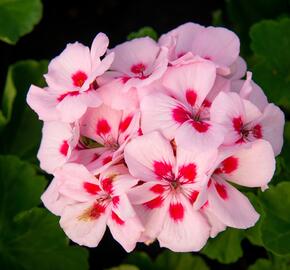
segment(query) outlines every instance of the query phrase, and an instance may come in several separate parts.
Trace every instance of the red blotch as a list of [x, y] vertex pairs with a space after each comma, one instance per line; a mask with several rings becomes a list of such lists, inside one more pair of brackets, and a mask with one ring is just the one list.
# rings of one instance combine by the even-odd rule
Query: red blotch
[[146, 66], [142, 63], [138, 63], [140, 64], [133, 65], [131, 68], [131, 72], [135, 74], [143, 74], [144, 70], [145, 72]]
[[179, 52], [181, 53], [178, 53], [177, 58], [179, 58], [185, 55], [187, 53], [183, 52]]
[[229, 174], [236, 170], [238, 167], [238, 158], [234, 157], [235, 156], [231, 156], [229, 157], [223, 161], [222, 162], [219, 167], [219, 168], [216, 169], [215, 172], [216, 173], [218, 174], [221, 173]]
[[86, 74], [84, 72], [80, 71], [76, 72], [75, 74], [73, 74], [71, 78], [72, 78], [74, 86], [81, 87], [82, 87], [84, 83], [87, 79], [88, 78]]
[[194, 204], [199, 194], [199, 192], [197, 191], [192, 191], [190, 195], [189, 199], [192, 205], [193, 204]]
[[94, 154], [91, 161], [92, 162], [96, 161], [99, 157], [100, 159], [100, 154], [94, 153]]
[[112, 193], [113, 189], [112, 179], [110, 178], [104, 178], [106, 179], [102, 179], [102, 182], [101, 180], [103, 190], [107, 192], [108, 193]]
[[242, 130], [243, 126], [243, 122], [241, 118], [242, 117], [236, 117], [235, 119], [234, 117], [232, 121], [233, 125], [233, 126], [236, 132], [237, 131], [239, 134]]
[[99, 218], [101, 215], [102, 214], [104, 213], [106, 208], [105, 206], [100, 204], [96, 202], [96, 204], [95, 202], [89, 214], [90, 218], [95, 219]]
[[208, 189], [209, 188], [212, 182], [212, 178], [211, 180], [210, 178], [207, 184]]
[[202, 104], [203, 107], [206, 108], [207, 108], [211, 107], [211, 103], [212, 104], [209, 100], [205, 99]]
[[115, 196], [112, 198], [112, 202], [115, 207], [117, 207], [117, 205], [118, 205], [120, 200], [119, 196]]
[[143, 134], [142, 129], [140, 127], [138, 130], [138, 136], [142, 136]]
[[193, 120], [192, 119], [191, 124], [199, 133], [203, 133], [207, 132], [208, 128], [209, 130], [210, 124], [205, 122], [200, 121], [196, 121]]
[[89, 193], [94, 195], [98, 193], [101, 190], [99, 186], [95, 184], [88, 182], [84, 182], [83, 186], [85, 190]]
[[165, 190], [163, 185], [159, 184], [157, 184], [153, 186], [150, 188], [151, 191], [158, 194], [162, 194]]
[[207, 60], [211, 60], [212, 59], [211, 56], [205, 55], [207, 56], [202, 57]]
[[225, 200], [228, 198], [228, 193], [227, 195], [226, 187], [223, 185], [216, 182], [215, 185], [215, 187], [220, 197]]
[[263, 137], [262, 134], [262, 127], [258, 124], [254, 126], [252, 130], [253, 136], [258, 139], [262, 138]]
[[56, 99], [60, 102], [65, 98], [68, 96], [76, 96], [80, 94], [80, 92], [78, 91], [70, 91], [72, 92], [68, 92], [61, 95]]
[[122, 82], [125, 84], [130, 78], [131, 77], [124, 76], [122, 77], [121, 78]]
[[65, 139], [59, 149], [60, 153], [65, 156], [67, 156], [68, 151], [69, 147], [69, 145], [67, 141]]
[[112, 157], [111, 156], [107, 156], [109, 157], [104, 158], [102, 162], [103, 164], [104, 165], [112, 161]]
[[126, 130], [129, 126], [132, 120], [133, 116], [128, 116], [122, 121], [121, 122], [119, 126], [119, 130], [122, 132], [125, 132]]
[[145, 203], [144, 205], [151, 209], [157, 208], [161, 207], [163, 202], [163, 198], [160, 196], [159, 196], [154, 199]]
[[158, 161], [154, 161], [154, 163], [153, 165], [155, 174], [160, 178], [166, 177], [167, 176], [172, 173], [172, 168], [171, 164], [169, 164], [165, 162]]
[[116, 213], [112, 211], [111, 218], [112, 216], [112, 218], [117, 224], [122, 225], [125, 223]]
[[174, 221], [178, 221], [183, 219], [184, 215], [184, 208], [181, 203], [172, 204], [171, 202], [169, 209], [169, 212], [170, 216]]
[[193, 90], [190, 89], [186, 90], [186, 99], [188, 103], [192, 106], [194, 106], [196, 102], [197, 96], [196, 92]]
[[188, 180], [190, 181], [188, 182], [194, 182], [196, 175], [196, 165], [192, 163], [191, 164], [185, 165], [180, 168], [179, 169], [179, 177], [182, 177]]
[[209, 206], [209, 204], [208, 199], [201, 208], [202, 209], [204, 209]]
[[98, 121], [96, 130], [97, 134], [106, 134], [110, 132], [111, 128], [107, 121], [108, 120], [102, 119]]
[[190, 119], [190, 117], [189, 112], [188, 112], [183, 108], [180, 106], [177, 107], [172, 110], [172, 116], [175, 121], [182, 124], [183, 123], [189, 119]]

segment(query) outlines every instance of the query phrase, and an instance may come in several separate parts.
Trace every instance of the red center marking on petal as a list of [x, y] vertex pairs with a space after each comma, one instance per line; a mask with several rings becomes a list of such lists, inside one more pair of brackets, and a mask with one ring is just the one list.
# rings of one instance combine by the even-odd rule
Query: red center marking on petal
[[258, 139], [262, 138], [263, 137], [262, 134], [262, 129], [261, 125], [258, 124], [254, 126], [252, 130], [253, 134], [254, 137]]
[[113, 189], [112, 179], [110, 178], [104, 178], [106, 179], [102, 179], [101, 183], [103, 190], [104, 190], [108, 193], [112, 193]]
[[110, 132], [111, 130], [111, 128], [107, 121], [108, 120], [102, 119], [100, 119], [97, 124], [96, 131], [96, 132], [98, 135], [102, 134], [106, 134]]
[[138, 136], [142, 136], [143, 134], [142, 129], [140, 127], [138, 130]]
[[195, 91], [191, 89], [187, 89], [189, 90], [186, 90], [186, 99], [188, 103], [192, 106], [194, 106], [196, 102], [197, 98], [197, 95]]
[[211, 56], [205, 55], [207, 56], [202, 57], [207, 60], [211, 60], [212, 59]]
[[189, 199], [192, 205], [193, 204], [194, 204], [199, 194], [199, 192], [197, 191], [192, 191], [190, 195]]
[[172, 111], [172, 116], [175, 121], [181, 124], [188, 120], [189, 118], [190, 120], [190, 116], [189, 112], [186, 111], [183, 107], [179, 106], [175, 108]]
[[96, 153], [94, 153], [91, 161], [92, 162], [96, 161], [99, 157], [100, 159], [100, 154]]
[[181, 52], [177, 54], [177, 58], [179, 58], [185, 55], [187, 53], [183, 52]]
[[172, 168], [171, 164], [165, 163], [167, 162], [158, 161], [154, 161], [153, 165], [155, 174], [160, 178], [163, 178], [167, 176], [172, 173]]
[[112, 161], [112, 157], [111, 156], [107, 156], [107, 157], [103, 159], [102, 164], [104, 165]]
[[216, 182], [215, 185], [215, 187], [220, 197], [225, 200], [229, 197], [228, 196], [226, 189], [226, 185], [225, 187], [223, 184], [220, 184]]
[[242, 130], [243, 126], [244, 125], [242, 120], [240, 116], [239, 117], [233, 118], [232, 123], [235, 130], [237, 132], [240, 134], [241, 130]]
[[111, 216], [112, 218], [117, 224], [122, 225], [125, 223], [113, 210]]
[[203, 107], [206, 108], [207, 108], [211, 107], [211, 103], [212, 104], [209, 100], [205, 99], [202, 104]]
[[56, 99], [60, 102], [65, 98], [68, 96], [76, 96], [80, 94], [80, 92], [78, 91], [70, 91], [72, 92], [68, 92], [61, 95]]
[[123, 76], [122, 78], [121, 76], [122, 83], [124, 83], [124, 84], [131, 78], [127, 76]]
[[183, 219], [184, 215], [184, 208], [182, 204], [180, 203], [174, 203], [176, 204], [171, 203], [169, 207], [169, 212], [170, 216], [174, 221], [178, 221]]
[[101, 190], [99, 186], [95, 184], [88, 182], [84, 182], [83, 185], [84, 189], [89, 193], [94, 195], [98, 193]]
[[191, 124], [199, 133], [203, 133], [207, 132], [208, 128], [209, 130], [210, 124], [202, 121], [196, 121], [192, 120], [191, 123]]
[[71, 78], [72, 78], [74, 86], [81, 87], [82, 87], [85, 81], [87, 80], [88, 76], [82, 71], [78, 71], [74, 74], [73, 74]]
[[209, 188], [212, 182], [212, 178], [211, 180], [210, 178], [207, 184], [208, 189]]
[[133, 65], [131, 68], [131, 72], [135, 74], [141, 74], [146, 70], [146, 66], [142, 63], [138, 63], [140, 64]]
[[118, 205], [120, 200], [119, 196], [114, 196], [112, 199], [113, 204], [116, 208]]
[[67, 141], [68, 140], [64, 140], [62, 144], [59, 149], [59, 150], [62, 155], [67, 156], [68, 151], [69, 147], [69, 145]]
[[158, 208], [162, 206], [163, 202], [163, 198], [160, 196], [156, 197], [156, 198], [145, 203], [143, 204], [146, 206], [151, 209]]
[[237, 170], [238, 166], [238, 158], [234, 157], [235, 156], [231, 156], [229, 157], [223, 161], [222, 162], [219, 167], [215, 171], [216, 174], [225, 173], [225, 174], [229, 174], [236, 170]]
[[125, 132], [129, 126], [132, 120], [133, 116], [132, 115], [128, 115], [130, 116], [127, 116], [124, 120], [120, 122], [119, 129], [121, 132]]
[[95, 219], [99, 218], [101, 215], [102, 214], [104, 213], [106, 208], [105, 206], [98, 203], [94, 203], [94, 204], [89, 214], [90, 218]]
[[194, 182], [196, 175], [196, 165], [192, 163], [191, 164], [185, 165], [180, 168], [179, 169], [179, 177], [182, 177], [186, 179], [190, 182]]
[[163, 185], [159, 184], [157, 184], [153, 186], [150, 188], [151, 191], [158, 194], [162, 194], [165, 190]]

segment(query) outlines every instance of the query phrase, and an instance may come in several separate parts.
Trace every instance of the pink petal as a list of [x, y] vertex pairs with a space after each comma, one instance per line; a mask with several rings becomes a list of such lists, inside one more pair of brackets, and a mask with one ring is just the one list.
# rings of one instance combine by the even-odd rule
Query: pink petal
[[70, 125], [65, 123], [57, 122], [44, 122], [42, 133], [43, 134], [41, 144], [37, 156], [40, 162], [40, 167], [49, 173], [53, 173], [55, 169], [61, 166], [68, 161], [70, 157], [71, 151], [74, 146], [73, 139], [74, 134], [72, 129]]
[[241, 193], [236, 189], [224, 181], [220, 180], [218, 181], [213, 181], [209, 187], [208, 202], [209, 200], [209, 210], [220, 220], [226, 225], [231, 227], [244, 229], [251, 227], [256, 223], [259, 218], [259, 214], [255, 210], [248, 199]]
[[229, 66], [235, 62], [239, 54], [239, 49], [240, 45], [239, 38], [231, 31], [225, 28], [219, 27], [208, 27], [203, 31], [193, 40], [192, 51], [193, 53], [210, 60], [216, 63], [221, 66]]
[[206, 221], [202, 215], [198, 212], [193, 210], [191, 206], [186, 200], [182, 198], [178, 199], [177, 198], [173, 198], [170, 203], [169, 209], [166, 213], [165, 220], [163, 225], [162, 230], [158, 236], [158, 240], [161, 247], [166, 247], [176, 252], [198, 251], [205, 245], [207, 240], [209, 236], [209, 227]]
[[[208, 62], [198, 62], [191, 64], [187, 65], [178, 67], [172, 67], [168, 69], [164, 76], [163, 83], [165, 87], [167, 87], [172, 95], [185, 104], [187, 104], [190, 106], [200, 106], [209, 92], [212, 87], [213, 87], [216, 75], [216, 68], [212, 63]], [[193, 101], [192, 99], [193, 95], [197, 95]]]
[[47, 121], [54, 121], [59, 119], [59, 117], [58, 113], [56, 109], [57, 101], [56, 95], [54, 95], [46, 88], [43, 89], [33, 85], [32, 84], [27, 95], [27, 102], [32, 109], [38, 114], [40, 120]]
[[165, 166], [166, 163], [172, 167], [174, 166], [174, 157], [172, 149], [170, 142], [165, 139], [159, 132], [153, 132], [136, 138], [127, 144], [124, 151], [124, 155], [126, 163], [131, 174], [137, 178], [141, 180], [148, 181], [158, 180], [159, 176], [155, 170], [154, 165], [160, 162]]
[[257, 140], [244, 147], [241, 147], [228, 157], [232, 157], [236, 159], [237, 166], [233, 169], [224, 172], [223, 177], [228, 180], [234, 183], [245, 186], [250, 187], [261, 187], [267, 185], [273, 176], [275, 169], [275, 160], [273, 151], [271, 145], [267, 141], [263, 140]]
[[102, 238], [105, 232], [106, 228], [106, 224], [109, 211], [103, 210], [101, 211], [96, 209], [93, 213], [94, 202], [87, 202], [85, 203], [80, 203], [66, 207], [62, 215], [60, 220], [60, 224], [67, 236], [73, 241], [80, 245], [84, 245], [90, 247], [96, 247]]

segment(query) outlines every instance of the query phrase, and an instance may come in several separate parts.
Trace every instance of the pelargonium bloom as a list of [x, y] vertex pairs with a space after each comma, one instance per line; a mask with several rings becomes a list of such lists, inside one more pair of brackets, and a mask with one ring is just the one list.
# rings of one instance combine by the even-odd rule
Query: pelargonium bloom
[[45, 121], [60, 120], [66, 122], [73, 122], [79, 119], [85, 112], [88, 107], [96, 107], [100, 105], [102, 101], [97, 92], [98, 86], [96, 82], [96, 78], [104, 73], [110, 66], [114, 57], [113, 53], [108, 55], [101, 62], [100, 58], [106, 51], [109, 42], [107, 36], [100, 32], [93, 41], [91, 49], [77, 42], [67, 45], [66, 49], [57, 57], [51, 61], [48, 67], [48, 72], [45, 77], [48, 86], [43, 89], [33, 85], [31, 86], [27, 96], [27, 101], [31, 108], [38, 114], [40, 119]]
[[202, 149], [211, 148], [215, 148], [222, 144], [224, 133], [222, 126], [212, 121], [210, 116], [208, 107], [210, 105], [206, 99], [214, 84], [216, 76], [216, 67], [210, 62], [203, 61], [178, 67], [170, 67], [164, 76], [163, 83], [168, 90], [169, 94], [153, 94], [148, 96], [143, 99], [141, 104], [142, 118], [141, 125], [144, 133], [156, 130], [160, 130], [169, 140], [175, 138], [177, 144], [193, 150], [196, 148]]
[[[97, 176], [89, 172], [83, 165], [71, 163], [66, 165], [55, 173], [55, 178], [51, 185], [56, 181], [58, 181], [57, 189], [54, 189], [54, 193], [58, 192], [58, 196], [55, 201], [51, 201], [47, 200], [47, 196], [43, 196], [43, 201], [48, 210], [52, 206], [53, 211], [58, 213], [61, 217], [60, 224], [63, 229], [70, 239], [79, 244], [91, 247], [97, 246], [103, 236], [108, 225], [113, 236], [124, 248], [128, 252], [133, 250], [140, 237], [143, 227], [139, 221], [134, 210], [131, 205], [126, 194], [129, 189], [137, 183], [136, 179], [129, 175], [127, 169], [122, 165], [114, 166]], [[57, 200], [62, 200], [62, 204], [57, 204]], [[70, 200], [64, 201], [61, 195]], [[59, 212], [55, 208], [56, 206], [60, 207]], [[68, 201], [67, 205], [63, 204]]]
[[203, 247], [209, 236], [209, 232], [210, 228], [202, 215], [196, 210], [206, 201], [201, 195], [197, 201], [200, 192], [204, 187], [207, 182], [207, 170], [208, 172], [217, 155], [217, 148], [212, 148], [211, 150], [202, 152], [195, 150], [188, 151], [178, 146], [171, 145], [170, 141], [166, 139], [158, 132], [153, 132], [132, 140], [125, 148], [125, 159], [130, 173], [145, 183], [134, 188], [130, 193], [130, 197], [133, 204], [141, 205], [137, 209], [145, 227], [144, 237], [152, 240], [157, 238], [161, 246], [169, 248], [175, 251], [198, 251]]

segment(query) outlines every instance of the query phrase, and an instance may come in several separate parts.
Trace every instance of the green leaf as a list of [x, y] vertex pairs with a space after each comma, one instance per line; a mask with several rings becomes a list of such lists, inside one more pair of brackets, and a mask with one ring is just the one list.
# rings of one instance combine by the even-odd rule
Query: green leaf
[[124, 265], [121, 265], [117, 267], [110, 268], [107, 270], [139, 270], [139, 268], [133, 265], [126, 264], [122, 264]]
[[155, 268], [153, 269], [164, 270], [209, 270], [208, 266], [206, 264], [201, 257], [192, 255], [189, 253], [175, 253], [170, 251], [166, 251], [157, 257], [157, 258], [155, 262]]
[[258, 221], [255, 225], [255, 226], [245, 230], [245, 235], [250, 242], [254, 245], [261, 246], [263, 246], [263, 244], [261, 232], [261, 225], [265, 214], [262, 208], [261, 203], [258, 197], [252, 193], [249, 193], [249, 191], [246, 195], [249, 199], [256, 210], [260, 215], [260, 217]]
[[33, 27], [39, 22], [42, 16], [42, 5], [40, 0], [0, 0], [0, 40], [4, 41], [10, 44], [14, 44], [18, 41], [20, 37], [32, 31]]
[[281, 182], [277, 186], [269, 188], [268, 190], [258, 195], [262, 204], [263, 211], [265, 212], [265, 216], [262, 222], [261, 227], [262, 238], [264, 245], [266, 249], [271, 251], [276, 254], [281, 255], [286, 255], [290, 254], [290, 210], [290, 182]]
[[248, 268], [248, 270], [276, 270], [273, 267], [273, 266], [271, 261], [266, 259], [258, 259], [255, 263]]
[[140, 270], [155, 270], [154, 264], [149, 256], [144, 252], [134, 252], [130, 254], [129, 254], [125, 261], [128, 264], [137, 266]]
[[260, 21], [263, 19], [275, 19], [281, 14], [285, 12], [289, 7], [287, 0], [254, 0], [256, 1], [248, 0], [226, 0], [226, 10], [227, 16], [232, 25], [232, 26], [242, 40], [241, 45], [242, 52], [245, 54], [249, 54], [250, 51], [249, 46], [250, 41], [249, 34], [249, 30], [251, 26], [255, 23]]
[[[2, 123], [2, 132], [0, 137], [1, 141], [1, 153], [8, 154], [13, 154], [17, 155], [23, 159], [26, 159], [30, 161], [35, 159], [41, 136], [41, 123], [38, 119], [37, 115], [30, 109], [26, 103], [26, 98], [27, 92], [31, 84], [35, 84], [40, 86], [44, 86], [43, 73], [45, 73], [47, 69], [47, 61], [41, 61], [39, 62], [31, 60], [17, 62], [17, 63], [9, 67], [4, 93], [4, 96], [16, 96], [14, 100], [9, 102], [14, 103], [12, 112], [12, 105], [9, 105], [9, 117], [6, 118], [6, 123], [0, 122], [0, 131]], [[5, 102], [5, 98], [3, 98], [3, 109]]]
[[147, 27], [149, 26], [139, 29], [137, 32], [133, 32], [131, 33], [127, 36], [127, 40], [131, 40], [137, 38], [146, 37], [146, 36], [150, 37], [155, 40], [159, 39], [158, 38], [158, 35], [156, 31], [151, 27]]
[[290, 111], [290, 49], [289, 51], [290, 43], [290, 18], [286, 18], [279, 21], [262, 21], [254, 25], [251, 29], [250, 34], [252, 41], [251, 46], [256, 56], [256, 63], [253, 68], [254, 79], [263, 89], [267, 95], [270, 101], [274, 102]]
[[290, 266], [290, 259], [286, 257], [271, 256], [272, 258], [271, 260], [263, 259], [259, 259], [252, 265], [247, 269], [249, 270], [289, 270]]
[[35, 208], [20, 214], [11, 225], [10, 231], [4, 235], [1, 234], [0, 247], [0, 263], [2, 269], [17, 270], [21, 269], [64, 270], [85, 270], [89, 268], [88, 263], [88, 253], [86, 249], [79, 247], [69, 246], [66, 238], [58, 223], [58, 218], [48, 213], [45, 209]]
[[241, 242], [244, 237], [243, 231], [237, 229], [229, 228], [225, 231], [220, 233], [217, 237], [210, 239], [206, 245], [202, 250], [201, 253], [212, 259], [217, 259], [220, 263], [227, 264], [235, 262], [243, 255], [243, 251], [241, 247]]
[[21, 161], [19, 158], [12, 156], [0, 156], [0, 231], [0, 235], [4, 235], [9, 223], [15, 215], [22, 211], [24, 211], [36, 206], [40, 203], [40, 197], [46, 185], [46, 181], [44, 177], [37, 175], [35, 170], [29, 163]]

